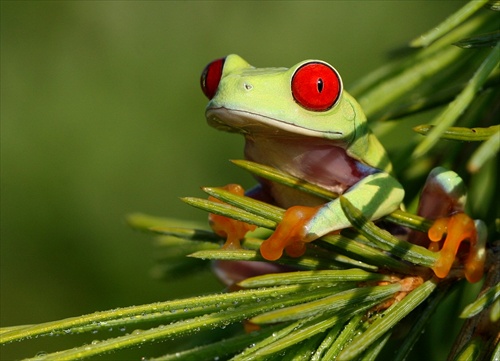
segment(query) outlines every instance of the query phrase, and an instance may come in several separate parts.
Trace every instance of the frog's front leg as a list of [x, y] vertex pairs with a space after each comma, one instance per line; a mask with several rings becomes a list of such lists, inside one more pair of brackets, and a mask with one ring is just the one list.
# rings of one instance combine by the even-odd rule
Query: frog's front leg
[[[227, 240], [223, 246], [224, 249], [240, 249], [240, 242], [248, 232], [256, 229], [256, 226], [220, 215], [209, 213], [209, 223], [214, 232]], [[237, 184], [229, 184], [221, 188], [237, 195], [242, 196], [245, 194], [243, 187]], [[223, 202], [210, 195], [209, 200], [216, 202]]]
[[[268, 260], [275, 260], [281, 258], [284, 248], [290, 256], [298, 257], [305, 252], [305, 244], [314, 240], [328, 233], [352, 226], [342, 210], [339, 199], [336, 199], [318, 207], [293, 206], [286, 211], [282, 220], [271, 237], [262, 243], [260, 250], [263, 257]], [[369, 175], [360, 181], [343, 194], [356, 208], [360, 209], [367, 218], [374, 220], [390, 213], [399, 207], [404, 197], [404, 190], [398, 181], [388, 174], [382, 172]]]

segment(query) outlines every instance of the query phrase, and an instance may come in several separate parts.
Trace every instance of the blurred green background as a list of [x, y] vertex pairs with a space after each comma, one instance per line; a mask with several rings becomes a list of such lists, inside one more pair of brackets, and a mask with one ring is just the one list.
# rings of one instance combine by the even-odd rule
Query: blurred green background
[[[212, 60], [230, 53], [238, 53], [255, 66], [289, 66], [307, 58], [319, 58], [330, 62], [341, 72], [346, 86], [384, 63], [389, 53], [436, 24], [462, 5], [464, 1], [211, 2], [140, 1], [62, 2], [1, 1], [1, 218], [0, 309], [2, 326], [43, 322], [116, 307], [164, 300], [222, 289], [210, 274], [192, 275], [186, 280], [159, 281], [150, 276], [155, 251], [149, 237], [133, 232], [124, 224], [124, 215], [136, 211], [204, 222], [207, 215], [178, 201], [180, 196], [200, 196], [199, 186], [238, 182], [250, 187], [252, 178], [226, 161], [242, 156], [242, 140], [237, 136], [219, 132], [206, 126], [203, 113], [206, 101], [199, 88], [199, 76], [205, 65]], [[2, 360], [18, 356], [14, 345], [1, 348]], [[39, 345], [33, 344], [33, 353], [39, 350]]]

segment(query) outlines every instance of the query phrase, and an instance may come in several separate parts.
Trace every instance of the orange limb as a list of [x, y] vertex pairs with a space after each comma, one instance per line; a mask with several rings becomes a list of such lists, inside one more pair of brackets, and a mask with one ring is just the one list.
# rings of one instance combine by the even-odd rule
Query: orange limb
[[[213, 231], [220, 236], [226, 238], [226, 241], [222, 248], [229, 250], [240, 249], [241, 247], [240, 242], [245, 236], [247, 232], [255, 230], [256, 226], [224, 216], [210, 213], [209, 216], [209, 223]], [[244, 196], [244, 188], [237, 184], [229, 184], [221, 188], [237, 195]], [[211, 196], [210, 195], [209, 200], [222, 203], [223, 202]]]
[[312, 241], [312, 239], [307, 239], [306, 230], [306, 224], [314, 217], [321, 206], [316, 207], [298, 206], [293, 206], [286, 211], [281, 221], [273, 234], [266, 240], [262, 244], [260, 248], [261, 255], [266, 259], [271, 261], [279, 259], [282, 255], [284, 249], [289, 256], [296, 257], [303, 255], [306, 249], [306, 243]]
[[443, 236], [446, 232], [446, 237], [443, 246], [439, 252], [440, 254], [438, 259], [432, 268], [437, 277], [442, 278], [447, 276], [451, 268], [454, 261], [460, 245], [462, 241], [468, 240], [470, 245], [469, 254], [464, 263], [465, 275], [469, 282], [476, 282], [482, 279], [485, 259], [484, 245], [478, 241], [478, 237], [476, 227], [474, 221], [464, 213], [458, 213], [449, 217], [437, 219], [428, 232], [428, 238], [432, 241], [429, 249], [436, 251]]

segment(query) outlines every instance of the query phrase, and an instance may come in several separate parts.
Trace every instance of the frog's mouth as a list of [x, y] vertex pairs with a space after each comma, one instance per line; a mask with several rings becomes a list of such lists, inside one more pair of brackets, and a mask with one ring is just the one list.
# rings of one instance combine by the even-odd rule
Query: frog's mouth
[[223, 107], [209, 108], [206, 111], [206, 118], [209, 125], [217, 129], [229, 132], [236, 132], [245, 135], [253, 135], [264, 134], [268, 136], [283, 137], [302, 137], [306, 136], [319, 138], [338, 139], [344, 138], [344, 133], [336, 131], [321, 131], [294, 124], [275, 118], [259, 114], [253, 113], [249, 111], [231, 109]]

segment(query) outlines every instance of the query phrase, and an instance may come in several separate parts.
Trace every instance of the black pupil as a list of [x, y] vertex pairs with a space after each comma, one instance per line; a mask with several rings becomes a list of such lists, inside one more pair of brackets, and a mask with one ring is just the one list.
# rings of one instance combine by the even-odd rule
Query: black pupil
[[323, 81], [320, 77], [317, 81], [317, 88], [319, 93], [321, 93], [323, 89], [324, 83], [323, 85]]

